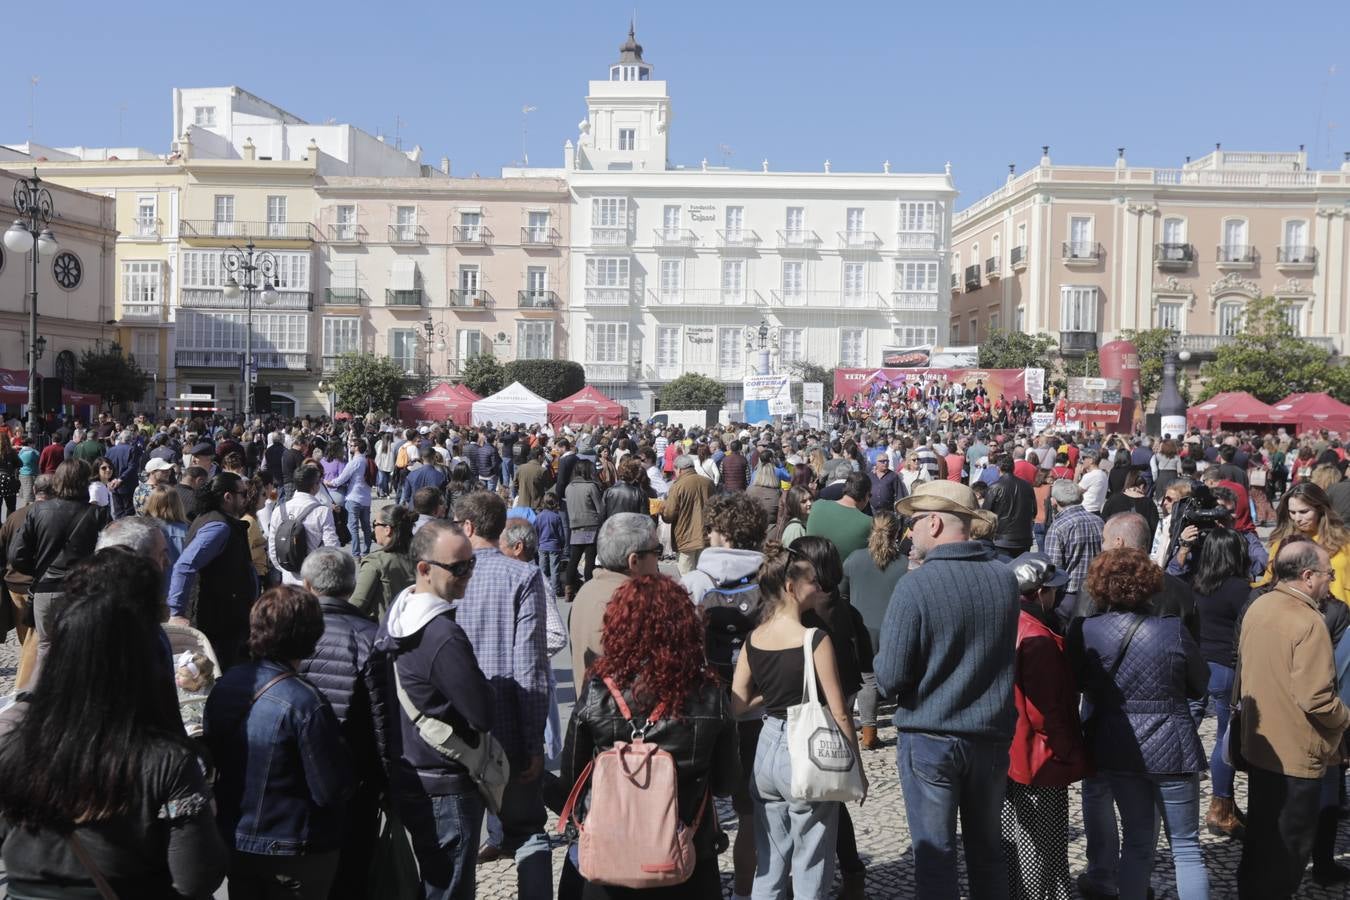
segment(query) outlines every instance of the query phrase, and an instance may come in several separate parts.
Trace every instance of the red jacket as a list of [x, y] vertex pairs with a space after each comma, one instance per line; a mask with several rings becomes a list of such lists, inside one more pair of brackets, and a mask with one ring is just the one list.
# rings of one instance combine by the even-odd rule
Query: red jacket
[[1008, 778], [1021, 784], [1033, 786], [1066, 786], [1091, 773], [1078, 711], [1078, 691], [1064, 651], [1064, 640], [1024, 609], [1019, 616], [1016, 652], [1014, 692], [1018, 718], [1009, 754]]

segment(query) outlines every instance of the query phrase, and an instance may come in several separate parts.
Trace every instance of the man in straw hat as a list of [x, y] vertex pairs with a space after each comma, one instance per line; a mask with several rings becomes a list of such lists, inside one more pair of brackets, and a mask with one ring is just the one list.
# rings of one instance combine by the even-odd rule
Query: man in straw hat
[[979, 508], [970, 487], [946, 480], [921, 483], [896, 508], [911, 519], [913, 564], [921, 564], [898, 582], [884, 621], [874, 667], [879, 689], [897, 702], [898, 765], [915, 852], [917, 895], [927, 898], [957, 898], [958, 892], [955, 824], [960, 813], [972, 897], [1007, 897], [1007, 879], [1000, 840], [1000, 814], [1016, 717], [1013, 694], [1014, 659], [1019, 608], [1018, 584], [1010, 568], [996, 560], [992, 551], [971, 537], [976, 522], [982, 529], [995, 527], [998, 518]]

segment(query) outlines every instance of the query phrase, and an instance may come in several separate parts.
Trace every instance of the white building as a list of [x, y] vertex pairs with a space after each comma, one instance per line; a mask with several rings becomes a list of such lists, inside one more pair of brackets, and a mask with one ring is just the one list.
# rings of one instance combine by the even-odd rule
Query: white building
[[726, 382], [732, 403], [741, 397], [741, 380], [753, 371], [762, 343], [770, 352], [770, 370], [785, 372], [798, 360], [830, 367], [880, 365], [882, 348], [946, 342], [949, 304], [947, 259], [954, 188], [949, 174], [901, 174], [832, 172], [826, 160], [820, 172], [772, 172], [766, 159], [759, 171], [739, 171], [702, 164], [693, 168], [668, 164], [672, 102], [631, 31], [605, 81], [591, 81], [578, 144], [566, 143], [561, 170], [507, 169], [504, 176], [553, 175], [567, 179], [575, 205], [571, 221], [570, 357], [585, 364], [588, 380], [620, 399], [651, 401], [661, 384], [690, 371]]

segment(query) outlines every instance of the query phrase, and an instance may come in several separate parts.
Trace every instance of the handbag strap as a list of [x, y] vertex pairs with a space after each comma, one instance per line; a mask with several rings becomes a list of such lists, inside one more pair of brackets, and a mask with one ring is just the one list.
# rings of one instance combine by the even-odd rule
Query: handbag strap
[[1137, 615], [1127, 631], [1124, 637], [1118, 653], [1108, 672], [1108, 681], [1114, 681], [1115, 676], [1126, 654], [1134, 636], [1146, 617], [1142, 615]]
[[666, 704], [663, 700], [647, 715], [645, 724], [641, 726], [636, 725], [631, 710], [617, 686], [610, 676], [605, 676], [603, 682], [619, 709], [622, 716], [628, 721], [633, 729], [632, 736], [634, 740], [642, 740], [646, 731], [650, 728], [664, 716]]
[[297, 677], [295, 671], [288, 671], [279, 674], [268, 681], [257, 690], [252, 697], [249, 704], [250, 708], [269, 690], [274, 686], [280, 682], [290, 678]]
[[67, 837], [67, 841], [77, 859], [91, 877], [94, 882], [101, 897], [105, 900], [118, 900], [117, 895], [79, 838], [77, 832], [73, 831]]
[[803, 668], [803, 703], [808, 701], [815, 706], [819, 704], [812, 647], [816, 628], [807, 628], [803, 640], [804, 663]]

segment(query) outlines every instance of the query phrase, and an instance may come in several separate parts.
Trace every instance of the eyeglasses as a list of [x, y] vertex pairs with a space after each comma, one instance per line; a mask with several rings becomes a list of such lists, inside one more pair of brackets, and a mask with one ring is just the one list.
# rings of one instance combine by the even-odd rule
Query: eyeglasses
[[660, 554], [663, 548], [660, 544], [655, 546], [641, 549], [634, 552], [634, 555], [640, 556]]
[[1335, 574], [1334, 570], [1323, 570], [1311, 569], [1309, 570], [1305, 570], [1313, 573], [1328, 576], [1330, 580], [1335, 580]]
[[372, 527], [380, 527], [391, 528], [392, 524], [388, 522], [378, 521], [374, 522]]
[[446, 563], [434, 560], [425, 559], [421, 561], [433, 566], [443, 569], [453, 576], [459, 578], [465, 577], [472, 573], [476, 564], [476, 558], [472, 557], [471, 558], [453, 563]]

